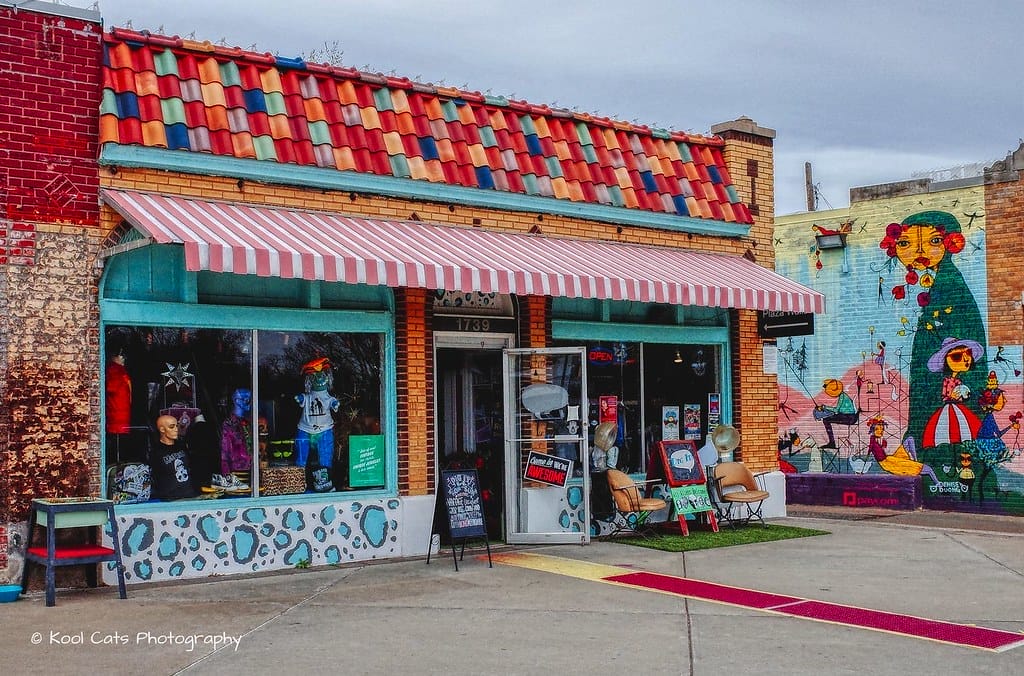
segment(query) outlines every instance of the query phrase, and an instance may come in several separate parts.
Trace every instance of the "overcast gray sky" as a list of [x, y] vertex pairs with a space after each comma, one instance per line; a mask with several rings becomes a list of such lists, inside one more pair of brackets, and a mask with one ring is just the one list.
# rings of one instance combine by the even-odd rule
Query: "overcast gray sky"
[[[777, 215], [805, 210], [804, 163], [809, 161], [822, 198], [820, 208], [847, 206], [850, 187], [908, 179], [912, 173], [998, 160], [1017, 148], [1024, 133], [1024, 87], [1019, 39], [1024, 25], [1024, 1], [991, 0], [981, 3], [945, 0], [721, 0], [717, 1], [489, 0], [98, 0], [105, 25], [181, 35], [291, 57], [330, 52], [333, 63], [578, 110], [654, 126], [708, 134], [711, 125], [745, 115], [778, 132], [775, 146]], [[66, 5], [91, 8], [92, 0], [63, 0]]]

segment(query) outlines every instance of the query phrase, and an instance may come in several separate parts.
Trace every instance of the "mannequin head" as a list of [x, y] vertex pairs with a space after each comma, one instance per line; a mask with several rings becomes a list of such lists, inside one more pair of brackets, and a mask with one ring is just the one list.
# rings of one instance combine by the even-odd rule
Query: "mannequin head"
[[179, 434], [179, 426], [178, 421], [174, 416], [168, 415], [162, 415], [157, 418], [156, 423], [160, 443], [167, 445], [174, 445], [178, 438]]
[[239, 388], [234, 391], [232, 396], [233, 408], [233, 413], [238, 417], [243, 417], [247, 416], [251, 409], [251, 403], [252, 395], [250, 390], [245, 388]]

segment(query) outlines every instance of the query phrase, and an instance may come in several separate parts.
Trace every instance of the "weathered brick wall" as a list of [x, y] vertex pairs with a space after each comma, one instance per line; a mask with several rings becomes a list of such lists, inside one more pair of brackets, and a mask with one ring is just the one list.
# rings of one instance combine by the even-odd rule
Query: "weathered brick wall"
[[99, 464], [96, 273], [94, 263], [98, 246], [97, 157], [98, 110], [100, 93], [100, 22], [21, 10], [0, 7], [0, 143], [5, 156], [0, 168], [0, 525], [23, 521], [32, 497], [97, 493]]
[[97, 176], [98, 110], [100, 99], [100, 23], [0, 7], [0, 62], [0, 132], [5, 154], [0, 169], [0, 192], [5, 220], [94, 224], [98, 213], [96, 194]]

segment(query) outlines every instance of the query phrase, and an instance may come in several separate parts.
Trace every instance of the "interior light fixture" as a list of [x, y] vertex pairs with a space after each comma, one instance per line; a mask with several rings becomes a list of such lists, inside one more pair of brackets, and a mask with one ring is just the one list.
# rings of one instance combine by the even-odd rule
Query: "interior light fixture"
[[678, 364], [683, 362], [683, 360], [681, 356], [680, 351], [677, 349], [675, 352], [675, 356], [673, 360], [673, 362]]
[[704, 354], [702, 349], [698, 349], [694, 362], [692, 362], [691, 367], [696, 375], [700, 377], [705, 375], [707, 363], [704, 358]]

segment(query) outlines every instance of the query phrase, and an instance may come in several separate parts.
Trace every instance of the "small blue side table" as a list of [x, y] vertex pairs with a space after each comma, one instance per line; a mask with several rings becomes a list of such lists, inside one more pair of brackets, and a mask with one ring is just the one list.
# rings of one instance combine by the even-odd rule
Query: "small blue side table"
[[[108, 561], [116, 562], [120, 599], [127, 599], [124, 568], [120, 553], [118, 532], [113, 501], [93, 498], [52, 498], [32, 500], [29, 518], [29, 526], [22, 580], [22, 593], [26, 592], [30, 562], [45, 566], [45, 583], [46, 607], [55, 606], [55, 568], [59, 566], [86, 565], [87, 582], [92, 588], [97, 586], [96, 564]], [[83, 544], [56, 544], [56, 529], [90, 527], [91, 535], [88, 542]], [[101, 527], [109, 523], [113, 548], [102, 546], [96, 542], [96, 525]], [[45, 527], [46, 546], [32, 546], [33, 536], [37, 525]]]

